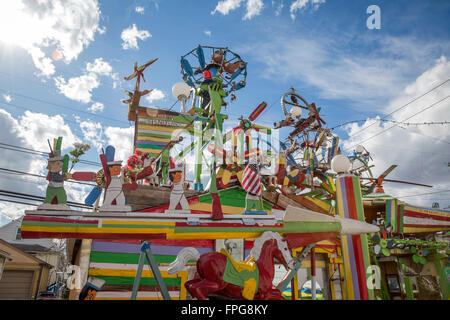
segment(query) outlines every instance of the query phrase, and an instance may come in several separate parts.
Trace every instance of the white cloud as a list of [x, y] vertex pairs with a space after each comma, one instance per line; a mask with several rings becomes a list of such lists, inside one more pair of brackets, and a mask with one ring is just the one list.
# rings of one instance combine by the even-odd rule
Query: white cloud
[[139, 39], [143, 41], [152, 36], [149, 31], [145, 30], [138, 30], [135, 23], [133, 25], [123, 30], [121, 34], [122, 44], [122, 48], [126, 50], [131, 49], [139, 49], [137, 40]]
[[20, 117], [20, 128], [18, 132], [19, 136], [26, 140], [28, 144], [39, 150], [48, 150], [48, 146], [47, 139], [53, 139], [53, 137], [63, 137], [63, 146], [68, 147], [79, 140], [72, 132], [69, 126], [60, 115], [51, 116], [41, 113], [36, 113], [28, 111], [25, 111], [24, 115]]
[[8, 102], [8, 103], [12, 101], [12, 100], [11, 96], [7, 94], [4, 94], [2, 95], [6, 102]]
[[107, 127], [104, 132], [107, 139], [107, 144], [114, 146], [116, 150], [115, 155], [115, 160], [123, 160], [123, 165], [125, 165], [127, 159], [133, 154], [134, 136], [134, 128], [132, 127], [127, 128], [113, 127]]
[[91, 144], [91, 145], [99, 151], [100, 151], [103, 146], [105, 142], [102, 137], [103, 135], [103, 128], [101, 123], [89, 121], [81, 121], [79, 125], [80, 125], [81, 131], [82, 131], [84, 140]]
[[211, 13], [211, 14], [215, 14], [216, 12], [220, 12], [221, 14], [226, 15], [231, 11], [236, 9], [240, 7], [241, 3], [244, 0], [224, 0], [218, 2], [216, 7]]
[[[52, 142], [55, 137], [63, 136], [63, 141], [62, 146], [63, 152], [72, 146], [73, 143], [80, 141], [73, 133], [62, 117], [58, 115], [53, 116], [27, 111], [16, 119], [11, 116], [7, 111], [0, 109], [0, 134], [3, 141], [8, 141], [9, 144], [33, 149], [41, 151], [49, 152], [47, 138]], [[8, 150], [2, 150], [2, 157], [0, 157], [0, 167], [10, 169], [41, 175], [46, 175], [46, 164], [45, 157]], [[19, 175], [1, 174], [0, 179], [0, 189], [16, 191], [18, 190], [22, 193], [45, 196], [45, 190], [47, 186], [47, 181], [41, 178], [24, 175]], [[5, 215], [13, 219], [17, 218], [23, 215], [25, 209], [34, 209], [34, 206], [28, 206], [4, 202], [0, 202], [0, 212]], [[74, 201], [75, 197], [82, 198], [81, 190], [85, 187], [80, 185], [75, 187], [73, 183], [67, 183], [65, 186], [69, 201]], [[74, 188], [74, 192], [70, 191]]]
[[136, 6], [135, 10], [137, 13], [144, 14], [145, 8], [141, 6]]
[[111, 75], [112, 69], [111, 65], [107, 62], [102, 59], [104, 58], [96, 58], [93, 63], [89, 63], [89, 61], [86, 65], [86, 70], [89, 72], [93, 72], [101, 75], [105, 75], [107, 76]]
[[[346, 131], [351, 137], [342, 141], [342, 146], [345, 152], [350, 152], [356, 144], [361, 143], [371, 154], [374, 159], [374, 177], [378, 176], [392, 164], [399, 165], [387, 178], [432, 185], [433, 189], [402, 184], [385, 182], [383, 186], [386, 192], [394, 196], [403, 196], [434, 192], [450, 189], [450, 167], [448, 167], [448, 160], [450, 156], [450, 132], [447, 125], [417, 126], [400, 125], [395, 127], [393, 123], [385, 122], [378, 122], [374, 119], [368, 119], [362, 125], [353, 124], [346, 127]], [[434, 66], [425, 71], [412, 82], [399, 91], [398, 95], [392, 99], [385, 110], [386, 114], [392, 112], [448, 79], [450, 72], [450, 63], [445, 56], [436, 61]], [[414, 102], [394, 113], [388, 118], [397, 121], [403, 121], [415, 114], [448, 96], [450, 83], [447, 83]], [[450, 119], [450, 98], [447, 99], [427, 110], [411, 118], [406, 122], [429, 122], [446, 120]], [[450, 192], [440, 193], [400, 199], [413, 204], [431, 206], [432, 202], [441, 202], [441, 208], [450, 204]]]
[[36, 1], [17, 0], [15, 1], [1, 1], [0, 6], [0, 41], [7, 45], [18, 46], [28, 51], [32, 58], [36, 68], [40, 70], [42, 75], [47, 76], [54, 74], [55, 68], [51, 59], [44, 54], [44, 49], [58, 49], [63, 55], [65, 63], [69, 63], [79, 55], [94, 39], [94, 35], [99, 29], [100, 10], [97, 0], [70, 0]]
[[92, 104], [91, 107], [88, 108], [88, 110], [94, 113], [101, 112], [104, 110], [104, 104], [103, 104], [99, 102], [96, 102]]
[[[310, 86], [317, 89], [317, 95], [321, 98], [347, 100], [360, 110], [382, 110], [390, 100], [394, 98], [412, 78], [417, 77], [417, 73], [425, 71], [430, 65], [430, 57], [443, 50], [448, 50], [448, 44], [428, 42], [424, 43], [412, 38], [402, 38], [385, 36], [381, 37], [374, 37], [370, 39], [371, 52], [367, 52], [363, 50], [348, 52], [348, 47], [344, 44], [349, 40], [344, 37], [308, 36], [301, 35], [294, 37], [274, 33], [274, 37], [269, 41], [259, 42], [241, 46], [240, 51], [254, 58], [262, 67], [258, 69], [262, 77], [272, 78], [289, 83], [297, 80], [301, 86]], [[364, 47], [366, 39], [357, 39], [351, 39]], [[253, 50], [256, 46], [260, 50]]]
[[99, 34], [105, 34], [107, 30], [108, 29], [104, 26], [105, 27], [99, 27], [97, 30]]
[[243, 19], [245, 20], [248, 19], [250, 20], [251, 19], [255, 16], [259, 15], [261, 12], [264, 6], [263, 1], [261, 0], [248, 0], [246, 6], [247, 11]]
[[28, 49], [28, 52], [31, 56], [36, 68], [38, 68], [41, 72], [40, 76], [41, 75], [45, 76], [49, 76], [55, 73], [55, 67], [53, 64], [51, 59], [45, 56], [45, 53], [38, 47], [32, 47]]
[[64, 94], [67, 98], [84, 103], [90, 103], [92, 95], [92, 90], [100, 86], [100, 82], [94, 74], [90, 73], [90, 74], [77, 77], [71, 78], [67, 81], [61, 76], [55, 78], [55, 84], [58, 89], [60, 93]]
[[204, 30], [204, 34], [208, 36], [209, 38], [211, 35], [211, 31], [209, 30]]
[[149, 103], [153, 103], [155, 101], [164, 99], [166, 96], [163, 91], [162, 91], [158, 89], [153, 89], [149, 94], [145, 96], [145, 98]]
[[313, 9], [317, 9], [320, 5], [320, 4], [325, 3], [326, 0], [296, 0], [290, 4], [290, 14], [292, 19], [295, 20], [296, 16], [295, 13], [304, 9], [308, 5], [312, 5]]
[[[218, 2], [215, 9], [210, 14], [214, 14], [218, 12], [224, 15], [228, 15], [230, 11], [237, 9], [240, 7], [243, 0], [224, 0]], [[246, 0], [246, 13], [243, 18], [243, 20], [251, 19], [255, 16], [259, 15], [264, 7], [263, 0]]]
[[113, 73], [112, 75], [111, 73], [111, 78], [113, 81], [113, 89], [115, 89], [119, 86], [121, 82], [120, 81], [119, 74], [117, 73]]
[[[283, 8], [284, 8], [284, 4], [283, 1], [280, 1], [276, 7], [275, 12], [275, 16], [279, 16], [280, 15]], [[275, 1], [272, 0], [272, 6], [275, 6]]]

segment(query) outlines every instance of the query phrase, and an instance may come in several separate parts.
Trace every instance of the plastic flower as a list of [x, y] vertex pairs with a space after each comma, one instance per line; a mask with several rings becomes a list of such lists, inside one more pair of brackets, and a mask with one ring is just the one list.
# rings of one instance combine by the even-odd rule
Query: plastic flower
[[411, 254], [412, 252], [413, 254], [412, 258], [415, 263], [425, 264], [427, 261], [426, 257], [428, 253], [428, 250], [421, 247], [411, 247], [410, 250]]

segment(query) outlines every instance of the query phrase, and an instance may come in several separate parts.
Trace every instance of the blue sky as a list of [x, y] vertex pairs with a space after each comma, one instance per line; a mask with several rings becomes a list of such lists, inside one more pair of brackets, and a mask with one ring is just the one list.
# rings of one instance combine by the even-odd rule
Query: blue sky
[[[309, 101], [319, 106], [329, 128], [353, 120], [368, 121], [332, 131], [341, 137], [343, 145], [349, 147], [368, 137], [369, 150], [375, 155], [378, 175], [392, 162], [401, 164], [391, 178], [434, 184], [436, 191], [450, 189], [447, 161], [450, 153], [448, 127], [417, 127], [415, 133], [397, 128], [375, 138], [370, 137], [390, 125], [379, 123], [358, 136], [351, 137], [378, 116], [382, 117], [450, 77], [450, 1], [420, 1], [268, 0], [113, 1], [79, 0], [22, 1], [0, 3], [0, 116], [2, 137], [0, 141], [46, 151], [47, 139], [59, 134], [64, 136], [63, 146], [68, 147], [76, 140], [90, 143], [93, 147], [84, 159], [98, 162], [98, 149], [110, 143], [123, 150], [132, 134], [126, 114], [127, 108], [120, 100], [127, 98], [122, 91], [133, 87], [122, 78], [132, 73], [134, 61], [140, 64], [154, 58], [160, 59], [145, 72], [146, 81], [141, 88], [155, 90], [151, 100], [143, 99], [141, 105], [169, 108], [175, 101], [171, 93], [172, 85], [181, 80], [179, 58], [198, 45], [224, 46], [239, 54], [248, 64], [247, 87], [238, 92], [236, 101], [227, 106], [231, 119], [249, 115], [255, 106], [265, 100], [270, 106], [259, 120], [260, 124], [270, 126], [275, 121], [282, 120], [279, 99], [292, 86]], [[42, 163], [25, 154], [3, 150], [5, 156], [0, 161], [0, 167], [45, 174]], [[393, 115], [389, 118], [400, 121], [450, 92], [450, 83], [446, 83], [426, 99]], [[447, 101], [409, 121], [437, 121], [450, 120], [449, 105]], [[381, 9], [381, 29], [368, 30], [366, 8], [375, 4]], [[450, 192], [424, 197], [410, 197], [406, 200], [429, 205], [431, 201], [442, 201], [441, 206], [450, 205]], [[396, 195], [414, 195], [431, 191], [396, 186], [389, 190]], [[34, 181], [23, 181], [30, 193], [37, 194]], [[79, 188], [73, 192], [80, 199], [85, 190]], [[0, 185], [4, 184], [8, 176], [1, 174]], [[399, 151], [398, 145], [403, 145], [405, 150]]]

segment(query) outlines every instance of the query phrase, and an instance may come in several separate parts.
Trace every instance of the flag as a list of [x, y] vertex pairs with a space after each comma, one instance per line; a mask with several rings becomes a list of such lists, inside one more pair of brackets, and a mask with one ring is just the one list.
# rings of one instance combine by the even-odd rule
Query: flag
[[259, 169], [257, 164], [248, 164], [244, 170], [243, 175], [242, 184], [241, 184], [245, 191], [255, 195], [260, 195], [261, 193], [261, 177], [259, 173]]

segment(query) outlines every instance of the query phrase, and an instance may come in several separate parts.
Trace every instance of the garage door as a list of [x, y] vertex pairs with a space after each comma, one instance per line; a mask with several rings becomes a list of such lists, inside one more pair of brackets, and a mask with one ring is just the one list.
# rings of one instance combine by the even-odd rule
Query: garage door
[[0, 281], [0, 299], [31, 299], [32, 291], [32, 287], [34, 271], [22, 270], [4, 270], [2, 277]]

